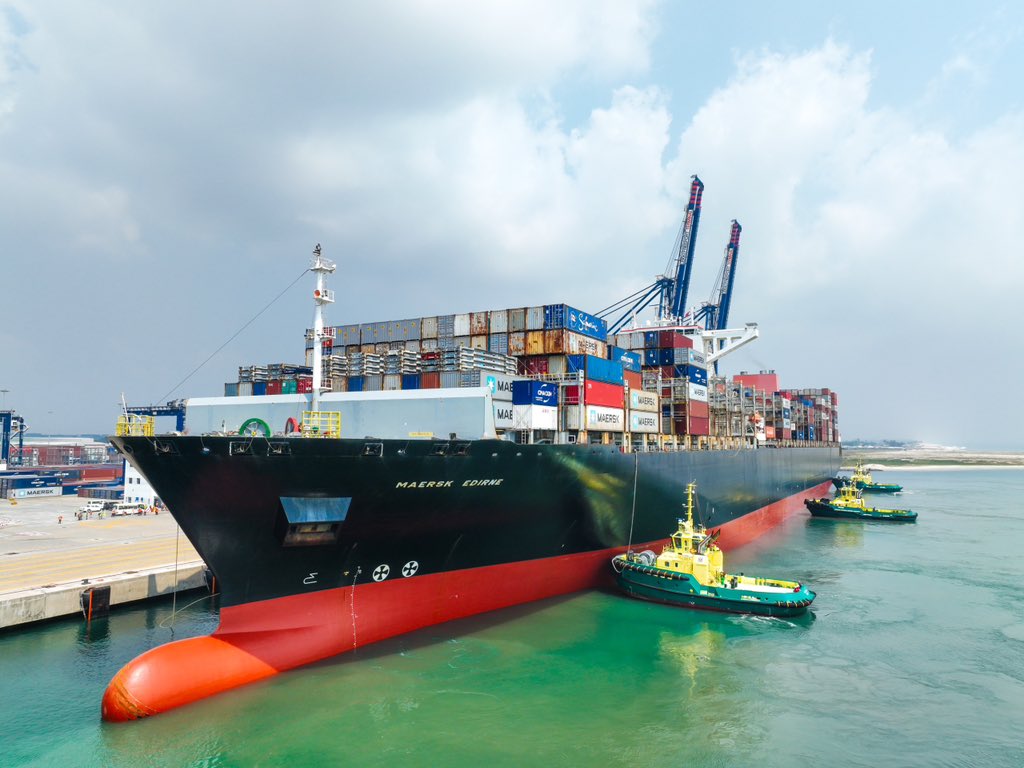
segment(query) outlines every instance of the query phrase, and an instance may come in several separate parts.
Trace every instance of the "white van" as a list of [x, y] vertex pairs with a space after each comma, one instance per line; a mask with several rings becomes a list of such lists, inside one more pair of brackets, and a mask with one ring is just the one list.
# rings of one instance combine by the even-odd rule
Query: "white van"
[[100, 500], [88, 500], [80, 509], [79, 511], [88, 513], [101, 512], [104, 508], [104, 502]]

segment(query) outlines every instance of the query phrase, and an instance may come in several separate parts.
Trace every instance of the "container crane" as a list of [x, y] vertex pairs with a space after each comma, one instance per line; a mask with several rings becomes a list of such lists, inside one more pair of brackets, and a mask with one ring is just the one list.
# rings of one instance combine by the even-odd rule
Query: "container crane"
[[619, 319], [609, 322], [609, 333], [614, 334], [627, 325], [635, 315], [651, 304], [654, 300], [658, 299], [658, 322], [665, 324], [682, 321], [685, 310], [693, 261], [704, 185], [697, 175], [691, 177], [690, 198], [664, 275], [659, 276], [654, 283], [644, 288], [597, 313], [599, 317], [615, 316]]
[[176, 431], [183, 432], [185, 427], [185, 400], [173, 400], [162, 406], [153, 405], [143, 406], [126, 406], [124, 409], [126, 414], [142, 415], [155, 417], [172, 416], [176, 418]]
[[736, 262], [739, 250], [739, 244], [742, 227], [736, 220], [732, 220], [729, 243], [726, 248], [722, 266], [716, 281], [711, 300], [703, 304], [694, 314], [694, 318], [697, 323], [703, 322], [704, 328], [710, 331], [726, 329], [735, 276]]
[[23, 460], [24, 434], [27, 428], [23, 418], [11, 410], [0, 410], [0, 468], [6, 467], [9, 459], [11, 445], [12, 429], [17, 437], [18, 443], [18, 455], [17, 464], [21, 465]]

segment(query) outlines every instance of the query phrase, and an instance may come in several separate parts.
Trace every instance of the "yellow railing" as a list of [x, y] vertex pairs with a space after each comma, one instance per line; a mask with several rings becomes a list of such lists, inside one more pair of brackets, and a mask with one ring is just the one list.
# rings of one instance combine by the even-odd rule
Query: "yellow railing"
[[119, 416], [116, 427], [116, 436], [147, 436], [152, 437], [155, 433], [155, 417], [133, 414]]
[[337, 438], [341, 436], [341, 414], [337, 412], [308, 411], [303, 413], [302, 420], [302, 436], [307, 437], [326, 437]]

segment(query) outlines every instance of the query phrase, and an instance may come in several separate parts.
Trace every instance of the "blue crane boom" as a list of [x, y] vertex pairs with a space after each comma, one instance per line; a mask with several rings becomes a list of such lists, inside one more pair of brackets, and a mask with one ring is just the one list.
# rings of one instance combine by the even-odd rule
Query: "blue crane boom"
[[680, 320], [685, 312], [701, 209], [702, 195], [705, 186], [695, 174], [691, 182], [690, 197], [676, 243], [674, 279], [668, 284], [670, 290], [662, 293], [659, 314], [659, 320]]
[[724, 330], [727, 326], [728, 318], [735, 277], [736, 263], [739, 251], [739, 244], [742, 227], [736, 220], [732, 220], [731, 225], [729, 242], [726, 248], [722, 266], [712, 293], [712, 298], [700, 308], [695, 316], [697, 322], [703, 321], [706, 330]]
[[185, 402], [182, 400], [169, 401], [165, 406], [150, 405], [146, 406], [129, 406], [124, 409], [129, 414], [143, 415], [157, 417], [164, 416], [172, 416], [176, 418], [176, 430], [180, 432], [184, 431], [185, 421]]

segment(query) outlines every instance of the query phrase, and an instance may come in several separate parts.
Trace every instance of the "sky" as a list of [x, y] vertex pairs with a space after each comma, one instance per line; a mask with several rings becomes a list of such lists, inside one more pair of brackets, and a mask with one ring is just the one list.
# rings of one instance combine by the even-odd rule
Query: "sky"
[[[693, 173], [706, 184], [688, 305], [710, 298], [733, 218], [744, 226], [729, 324], [758, 323], [762, 338], [721, 361], [722, 373], [775, 369], [784, 387], [828, 387], [839, 392], [843, 438], [907, 439], [982, 449], [1024, 449], [1024, 411], [1013, 404], [1024, 375], [1018, 331], [1024, 320], [1024, 87], [1024, 4], [983, 0], [948, 10], [929, 2], [658, 3], [641, 0], [329, 2], [283, 3], [0, 2], [0, 280], [4, 297], [0, 344], [0, 404], [23, 414], [32, 432], [111, 432], [122, 394], [131, 405], [220, 393], [240, 365], [303, 360], [303, 331], [312, 321], [310, 274], [298, 281], [317, 242], [338, 266], [330, 325], [560, 302], [594, 312], [648, 284], [668, 266]], [[245, 330], [188, 376], [251, 320]]]

